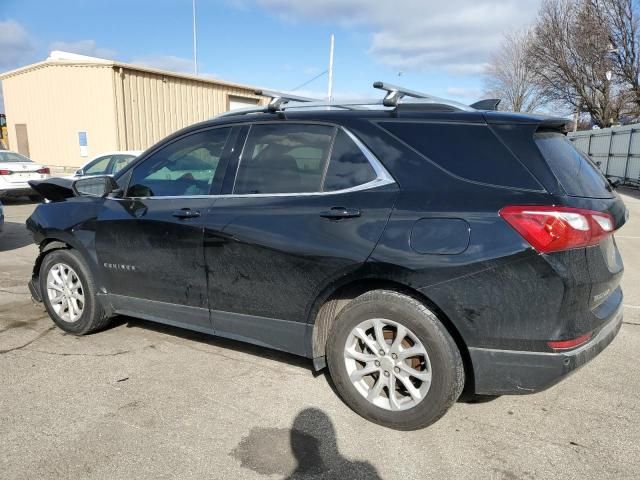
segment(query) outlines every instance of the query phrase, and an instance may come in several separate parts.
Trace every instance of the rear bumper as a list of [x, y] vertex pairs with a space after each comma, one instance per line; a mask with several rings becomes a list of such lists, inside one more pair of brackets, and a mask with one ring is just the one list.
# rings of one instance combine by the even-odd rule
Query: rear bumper
[[474, 371], [475, 393], [485, 395], [518, 394], [525, 394], [538, 392], [549, 388], [594, 358], [610, 344], [619, 332], [622, 324], [622, 305], [620, 304], [610, 319], [594, 336], [589, 342], [574, 350], [560, 353], [553, 353], [501, 350], [481, 348], [469, 348]]

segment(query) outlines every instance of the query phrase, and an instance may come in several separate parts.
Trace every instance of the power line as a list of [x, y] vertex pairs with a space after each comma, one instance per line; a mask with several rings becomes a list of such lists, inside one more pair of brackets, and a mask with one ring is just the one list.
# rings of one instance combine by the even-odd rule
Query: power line
[[326, 70], [324, 71], [298, 86], [291, 90], [292, 92], [297, 90], [305, 86], [319, 78], [324, 75], [328, 73], [328, 70]]

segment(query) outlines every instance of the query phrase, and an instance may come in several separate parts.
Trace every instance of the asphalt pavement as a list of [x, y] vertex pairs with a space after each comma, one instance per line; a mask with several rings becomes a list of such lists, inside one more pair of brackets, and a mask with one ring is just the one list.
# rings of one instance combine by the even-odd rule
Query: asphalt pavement
[[631, 212], [631, 220], [616, 236], [625, 264], [625, 323], [612, 345], [593, 361], [552, 389], [535, 395], [502, 397], [480, 404], [457, 403], [445, 417], [430, 428], [413, 432], [398, 432], [372, 424], [352, 412], [335, 394], [326, 375], [314, 374], [309, 361], [273, 351], [130, 318], [118, 318], [107, 331], [84, 337], [73, 337], [54, 327], [41, 305], [32, 302], [26, 286], [37, 250], [23, 224], [35, 205], [16, 201], [5, 206], [6, 224], [0, 236], [0, 479], [165, 479], [290, 478], [389, 479], [638, 479], [640, 474], [640, 192], [626, 192], [623, 197]]

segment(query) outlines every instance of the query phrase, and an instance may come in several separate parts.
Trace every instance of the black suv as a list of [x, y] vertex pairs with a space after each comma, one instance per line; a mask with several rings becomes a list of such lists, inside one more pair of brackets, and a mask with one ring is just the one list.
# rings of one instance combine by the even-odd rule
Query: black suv
[[383, 102], [321, 105], [276, 98], [265, 109], [230, 113], [184, 129], [153, 146], [113, 178], [53, 179], [32, 185], [52, 202], [40, 205], [26, 222], [40, 248], [30, 287], [34, 298], [42, 300], [53, 321], [63, 330], [80, 336], [106, 327], [113, 315], [128, 315], [252, 343], [308, 357], [316, 369], [328, 367], [335, 386], [347, 404], [367, 419], [395, 429], [417, 429], [435, 422], [465, 391], [477, 395], [523, 394], [544, 390], [600, 353], [616, 335], [622, 323], [621, 259], [612, 233], [626, 222], [626, 206], [588, 158], [576, 150], [565, 136], [566, 119], [498, 112], [431, 98], [407, 99], [414, 93], [383, 84], [388, 93]]

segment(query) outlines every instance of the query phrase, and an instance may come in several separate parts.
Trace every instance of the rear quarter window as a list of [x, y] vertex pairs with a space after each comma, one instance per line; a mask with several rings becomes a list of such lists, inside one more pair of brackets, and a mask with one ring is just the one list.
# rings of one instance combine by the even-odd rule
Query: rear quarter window
[[541, 132], [535, 134], [535, 142], [547, 163], [566, 192], [570, 196], [598, 198], [613, 198], [612, 188], [594, 163], [583, 153], [577, 150], [569, 140], [563, 134], [554, 132]]
[[497, 186], [539, 191], [543, 189], [539, 183], [517, 158], [506, 148], [486, 125], [421, 123], [417, 122], [381, 122], [380, 126], [447, 172], [466, 180]]

